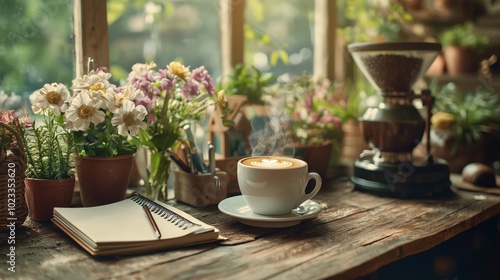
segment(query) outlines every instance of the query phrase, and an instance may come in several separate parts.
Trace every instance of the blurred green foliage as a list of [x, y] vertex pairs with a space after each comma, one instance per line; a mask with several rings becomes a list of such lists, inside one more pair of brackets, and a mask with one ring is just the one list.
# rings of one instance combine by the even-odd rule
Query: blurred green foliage
[[457, 46], [461, 47], [475, 51], [481, 51], [488, 44], [489, 38], [485, 36], [480, 34], [476, 31], [473, 22], [466, 22], [464, 23], [455, 25], [445, 30], [440, 36], [440, 42], [445, 46]]
[[68, 1], [56, 0], [30, 0], [22, 1], [0, 0], [0, 90], [9, 93], [13, 92], [23, 97], [23, 102], [27, 104], [27, 96], [47, 83], [56, 81], [70, 85], [74, 72], [74, 54], [72, 14], [72, 5]]
[[132, 67], [135, 63], [141, 63], [153, 61], [160, 67], [164, 68], [170, 62], [176, 60], [193, 69], [199, 66], [204, 65], [213, 78], [221, 74], [220, 38], [219, 0], [213, 0], [208, 1], [190, 0], [177, 1], [169, 0], [107, 0], [107, 8], [110, 43], [110, 71], [115, 82], [126, 78]]
[[[295, 74], [299, 75], [305, 73], [312, 74], [313, 70], [313, 55], [314, 49], [313, 44], [314, 22], [314, 1], [294, 0], [267, 1], [261, 0], [248, 0], [245, 13], [245, 64], [249, 65], [253, 64], [262, 71], [271, 72], [277, 77], [283, 74]], [[265, 55], [267, 61], [263, 64], [263, 56]]]

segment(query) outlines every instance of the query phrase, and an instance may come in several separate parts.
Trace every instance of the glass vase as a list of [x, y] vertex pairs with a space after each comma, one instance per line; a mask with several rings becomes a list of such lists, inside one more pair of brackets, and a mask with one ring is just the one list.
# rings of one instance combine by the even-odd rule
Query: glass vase
[[168, 181], [170, 173], [170, 167], [171, 163], [170, 159], [165, 152], [161, 151], [150, 151], [150, 160], [148, 172], [148, 181], [146, 185], [146, 196], [154, 200], [165, 201], [168, 199]]

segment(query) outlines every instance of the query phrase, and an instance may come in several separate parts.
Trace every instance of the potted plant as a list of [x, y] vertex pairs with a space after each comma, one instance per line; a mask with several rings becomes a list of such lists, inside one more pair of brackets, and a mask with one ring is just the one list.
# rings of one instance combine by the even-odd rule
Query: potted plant
[[500, 97], [498, 93], [481, 90], [465, 93], [458, 91], [456, 87], [452, 82], [442, 87], [440, 91], [436, 94], [436, 99], [434, 107], [435, 112], [431, 119], [432, 123], [431, 140], [432, 154], [438, 157], [444, 158], [448, 163], [452, 172], [456, 173], [460, 173], [465, 165], [472, 162], [482, 162], [486, 164], [490, 164], [499, 158], [494, 158], [495, 144], [498, 140], [498, 128], [500, 124]]
[[283, 134], [289, 133], [293, 147], [288, 146], [285, 152], [291, 154], [304, 160], [309, 163], [309, 169], [320, 174], [325, 179], [333, 156], [338, 157], [342, 141], [342, 118], [345, 117], [345, 108], [340, 104], [342, 92], [342, 87], [337, 87], [332, 84], [326, 79], [314, 82], [313, 77], [307, 75], [297, 76], [284, 75], [278, 79], [278, 83], [269, 89], [273, 96], [273, 104], [277, 104], [282, 105], [285, 109], [285, 115], [280, 117], [283, 123]]
[[34, 119], [31, 126], [21, 126], [21, 132], [27, 160], [27, 166], [25, 183], [26, 187], [25, 194], [31, 220], [38, 221], [50, 221], [54, 207], [69, 207], [72, 201], [75, 184], [73, 150], [73, 138], [64, 126], [62, 111], [66, 110], [64, 103], [71, 96], [64, 85], [54, 83], [44, 85], [41, 89], [34, 92], [30, 97], [33, 112], [40, 117]]
[[[147, 126], [145, 120], [147, 113], [146, 107], [138, 103], [144, 95], [141, 91], [128, 85], [117, 87], [109, 82], [111, 74], [104, 70], [91, 70], [88, 74], [75, 78], [72, 82], [72, 88], [73, 94], [68, 98], [61, 101], [60, 109], [63, 119], [65, 128], [69, 130], [73, 139], [75, 155], [75, 167], [80, 189], [80, 197], [84, 206], [94, 206], [106, 204], [124, 199], [129, 182], [133, 161], [137, 146], [129, 140]], [[51, 102], [48, 96], [46, 102]], [[61, 85], [61, 90], [65, 87]]]
[[238, 104], [242, 102], [238, 101], [232, 101], [231, 99], [243, 100], [245, 105], [241, 107], [241, 109], [247, 118], [252, 121], [257, 117], [256, 121], [261, 121], [261, 118], [267, 114], [266, 101], [265, 103], [266, 87], [270, 85], [274, 79], [274, 76], [270, 73], [263, 73], [254, 66], [241, 63], [236, 65], [228, 76], [221, 80], [221, 82], [218, 86], [218, 89], [224, 89], [230, 103]]
[[274, 78], [273, 74], [267, 73], [263, 73], [254, 66], [253, 65], [249, 66], [244, 64], [237, 64], [226, 78], [223, 83], [219, 85], [219, 89], [224, 89], [226, 95], [242, 95], [247, 96], [247, 101], [251, 104], [264, 104], [263, 97], [265, 94], [265, 87], [270, 85]]
[[453, 26], [443, 32], [440, 36], [440, 41], [444, 47], [443, 53], [445, 58], [446, 66], [447, 70], [450, 75], [454, 75], [473, 72], [479, 68], [479, 62], [477, 58], [477, 53], [483, 49], [488, 42], [488, 37], [479, 34], [474, 28], [474, 24], [471, 22], [467, 22]]

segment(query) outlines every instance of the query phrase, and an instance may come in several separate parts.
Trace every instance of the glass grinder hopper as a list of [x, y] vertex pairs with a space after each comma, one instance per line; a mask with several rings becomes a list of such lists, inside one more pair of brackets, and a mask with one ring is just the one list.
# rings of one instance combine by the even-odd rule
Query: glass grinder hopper
[[[445, 161], [435, 158], [431, 155], [430, 140], [430, 121], [433, 98], [429, 90], [423, 90], [417, 95], [412, 89], [415, 82], [422, 77], [441, 50], [441, 45], [436, 43], [412, 42], [399, 42], [397, 43], [358, 43], [347, 46], [357, 65], [381, 97], [381, 101], [378, 106], [369, 108], [360, 119], [360, 123], [364, 138], [372, 150], [363, 152], [354, 164], [354, 171], [351, 180], [354, 184], [356, 189], [366, 191], [405, 198], [436, 196], [447, 193], [451, 184], [449, 168]], [[413, 156], [413, 150], [421, 142], [424, 133], [427, 137], [426, 155], [422, 157]], [[426, 109], [425, 121], [412, 102], [417, 98], [421, 100]]]

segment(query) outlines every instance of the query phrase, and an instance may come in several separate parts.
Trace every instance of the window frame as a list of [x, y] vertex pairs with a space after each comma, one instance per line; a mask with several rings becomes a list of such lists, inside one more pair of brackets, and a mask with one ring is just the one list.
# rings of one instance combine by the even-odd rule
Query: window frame
[[89, 57], [93, 58], [97, 66], [101, 66], [109, 68], [109, 37], [107, 19], [107, 1], [103, 0], [73, 0], [74, 31], [75, 49], [75, 70], [76, 76], [81, 76], [87, 72], [87, 62]]
[[[87, 72], [87, 61], [90, 56], [99, 66], [110, 67], [109, 52], [109, 34], [107, 20], [107, 0], [73, 0], [75, 51], [75, 72], [78, 77]], [[315, 0], [314, 49], [314, 68], [313, 75], [316, 79], [323, 78], [335, 80], [335, 55], [338, 50], [336, 46], [336, 0]], [[221, 23], [221, 54], [222, 76], [227, 76], [235, 65], [244, 62], [244, 12], [247, 0], [219, 0]]]

